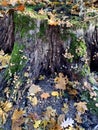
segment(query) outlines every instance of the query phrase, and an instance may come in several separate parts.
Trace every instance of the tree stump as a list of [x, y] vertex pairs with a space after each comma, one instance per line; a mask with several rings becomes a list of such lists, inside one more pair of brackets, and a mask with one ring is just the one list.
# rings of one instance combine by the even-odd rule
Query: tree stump
[[[94, 41], [96, 45], [97, 43], [96, 24], [97, 24], [96, 20], [93, 20], [93, 25], [91, 20], [88, 25], [88, 22], [85, 30], [82, 26], [78, 28], [67, 28], [66, 25], [62, 27], [60, 26], [51, 26], [47, 24], [47, 20], [31, 18], [29, 16], [21, 14], [16, 14], [13, 18], [13, 13], [0, 19], [0, 38], [0, 48], [2, 49], [6, 52], [8, 52], [12, 51], [13, 46], [14, 42], [14, 36], [15, 38], [15, 42], [19, 42], [17, 43], [22, 44], [25, 46], [25, 55], [27, 56], [29, 67], [30, 65], [31, 71], [30, 71], [32, 79], [36, 79], [39, 75], [41, 73], [45, 71], [46, 73], [49, 72], [58, 72], [62, 71], [67, 75], [73, 80], [77, 80], [79, 77], [78, 75], [82, 70], [85, 63], [85, 61], [81, 61], [82, 56], [79, 56], [78, 59], [73, 59], [73, 62], [69, 62], [68, 57], [66, 59], [64, 56], [66, 49], [70, 49], [72, 42], [73, 36], [70, 34], [75, 34], [77, 39], [81, 36], [83, 40], [86, 44], [87, 52], [86, 58], [88, 59], [87, 63], [87, 67], [91, 68], [90, 67], [90, 66], [94, 52], [94, 49], [90, 49], [92, 48], [92, 44]], [[71, 67], [76, 65], [77, 64], [78, 69], [80, 66], [80, 69], [76, 77], [74, 73], [74, 72]], [[14, 33], [14, 22], [15, 24], [15, 36]], [[94, 48], [97, 46], [93, 46]], [[95, 39], [96, 41], [93, 40]]]

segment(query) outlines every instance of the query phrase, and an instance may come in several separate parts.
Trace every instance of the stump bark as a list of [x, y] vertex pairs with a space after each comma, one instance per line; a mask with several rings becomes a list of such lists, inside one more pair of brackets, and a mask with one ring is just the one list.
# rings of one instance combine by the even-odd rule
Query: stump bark
[[8, 12], [8, 14], [5, 14], [3, 18], [2, 16], [0, 19], [0, 49], [2, 49], [6, 52], [5, 53], [9, 52], [8, 53], [12, 51], [13, 46], [14, 42], [14, 28], [13, 13], [15, 12]]

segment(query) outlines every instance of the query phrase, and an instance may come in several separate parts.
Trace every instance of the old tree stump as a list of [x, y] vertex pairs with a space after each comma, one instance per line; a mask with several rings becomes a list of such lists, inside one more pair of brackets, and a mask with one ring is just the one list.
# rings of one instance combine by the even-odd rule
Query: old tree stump
[[[14, 13], [14, 16], [12, 12], [7, 14], [6, 16], [5, 14], [3, 18], [0, 18], [0, 49], [2, 49], [7, 53], [12, 52], [14, 43], [18, 42], [19, 46], [23, 45], [25, 49], [24, 54], [26, 55], [27, 59], [27, 66], [29, 63], [30, 71], [30, 78], [31, 76], [33, 81], [34, 80], [38, 77], [40, 73], [44, 73], [63, 72], [71, 79], [69, 80], [80, 80], [78, 75], [85, 77], [88, 72], [88, 71], [92, 70], [94, 71], [98, 71], [97, 65], [98, 61], [98, 57], [96, 54], [98, 51], [98, 35], [97, 18], [91, 20], [86, 22], [82, 22], [77, 24], [70, 28], [66, 27], [66, 23], [64, 26], [52, 26], [47, 23], [47, 19], [43, 18], [42, 16], [30, 17], [30, 16], [19, 13]], [[78, 69], [78, 71], [77, 72], [74, 68], [76, 65]], [[94, 55], [96, 55], [94, 59], [93, 61], [93, 58]]]
[[[36, 106], [32, 107], [28, 98], [28, 91], [31, 86], [39, 80], [39, 76], [45, 75], [47, 79], [51, 77], [56, 77], [60, 72], [67, 76], [70, 83], [68, 84], [70, 88], [74, 89], [78, 92], [82, 93], [81, 89], [85, 80], [90, 87], [86, 88], [92, 91], [88, 78], [92, 75], [90, 75], [92, 71], [98, 71], [98, 66], [97, 68], [98, 60], [98, 17], [92, 18], [86, 21], [86, 20], [82, 21], [78, 21], [75, 19], [69, 22], [69, 21], [63, 25], [49, 25], [47, 17], [37, 14], [30, 15], [23, 13], [11, 11], [6, 14], [2, 17], [0, 17], [0, 49], [7, 53], [11, 54], [11, 59], [6, 69], [0, 70], [0, 98], [4, 96], [4, 101], [9, 100], [7, 101], [13, 102], [13, 108], [25, 108], [31, 111], [36, 109]], [[12, 117], [5, 120], [4, 128], [11, 130], [11, 123], [15, 125], [12, 121]], [[71, 82], [72, 84], [75, 81], [81, 83], [79, 88], [72, 88]], [[77, 101], [82, 101], [77, 95]], [[13, 114], [9, 112], [9, 118]], [[75, 100], [71, 98], [70, 101]], [[46, 82], [45, 87], [47, 87]], [[54, 80], [52, 83], [54, 84]], [[33, 98], [34, 94], [32, 97]], [[69, 98], [68, 101], [69, 103]], [[96, 110], [97, 112], [97, 107]], [[17, 119], [16, 122], [17, 124]], [[95, 80], [94, 81], [95, 84]]]

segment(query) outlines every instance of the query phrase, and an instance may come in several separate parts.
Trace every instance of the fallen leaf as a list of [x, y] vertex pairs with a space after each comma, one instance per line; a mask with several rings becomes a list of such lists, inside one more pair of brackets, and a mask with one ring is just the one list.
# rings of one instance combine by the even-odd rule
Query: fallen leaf
[[38, 102], [37, 97], [33, 96], [35, 97], [28, 96], [30, 97], [28, 97], [31, 102], [32, 105], [35, 106], [39, 103]]
[[5, 113], [2, 109], [1, 107], [0, 110], [0, 123], [4, 124], [6, 121], [7, 117], [7, 113]]
[[44, 113], [46, 117], [51, 118], [51, 117], [55, 117], [56, 115], [56, 110], [54, 109], [50, 106], [46, 108], [46, 112]]
[[3, 0], [1, 3], [1, 5], [6, 7], [7, 5], [8, 7], [8, 2], [5, 0]]
[[54, 18], [53, 20], [52, 18], [48, 20], [48, 24], [52, 26], [57, 26], [58, 24], [58, 23]]
[[39, 80], [44, 80], [45, 78], [45, 76], [44, 75], [40, 75], [39, 78]]
[[57, 122], [59, 125], [63, 122], [65, 118], [65, 114], [60, 114], [58, 118]]
[[68, 112], [69, 108], [67, 103], [64, 103], [63, 106], [62, 111], [66, 114]]
[[67, 75], [65, 78], [64, 75], [61, 73], [59, 73], [59, 77], [56, 77], [54, 81], [55, 81], [56, 85], [55, 86], [56, 89], [66, 90], [66, 85], [68, 84], [68, 80]]
[[86, 104], [88, 103], [84, 102], [81, 102], [81, 101], [78, 103], [74, 103], [74, 106], [76, 106], [77, 111], [81, 113], [82, 114], [84, 114], [87, 109], [88, 111]]
[[31, 113], [28, 115], [28, 119], [29, 118], [33, 121], [40, 119], [39, 118], [38, 114], [36, 113]]
[[23, 12], [25, 9], [25, 8], [24, 4], [23, 4], [19, 5], [19, 6], [15, 8], [15, 10]]
[[42, 95], [41, 93], [41, 98], [44, 99], [46, 99], [50, 97], [50, 94], [48, 93], [43, 93]]
[[14, 121], [18, 120], [21, 116], [22, 117], [25, 112], [24, 110], [20, 110], [16, 109], [13, 113], [11, 120], [12, 119]]
[[76, 113], [76, 118], [74, 119], [78, 122], [76, 123], [82, 123], [81, 113], [77, 112], [79, 113]]
[[39, 128], [40, 124], [41, 124], [41, 120], [38, 120], [34, 121], [34, 126], [33, 124], [34, 128]]
[[30, 88], [29, 89], [29, 95], [32, 96], [33, 96], [37, 93], [41, 91], [42, 91], [40, 87], [38, 85], [32, 84]]
[[56, 124], [51, 128], [48, 130], [63, 130], [60, 125]]
[[7, 112], [11, 110], [12, 108], [12, 103], [7, 101], [5, 102], [0, 102], [0, 106], [1, 106], [4, 112]]
[[76, 97], [78, 93], [78, 91], [76, 89], [70, 88], [69, 87], [68, 92], [69, 94], [75, 96]]
[[21, 126], [25, 121], [23, 117], [23, 114], [26, 112], [24, 110], [20, 110], [16, 109], [13, 114], [11, 120], [12, 118], [12, 130], [22, 130]]
[[58, 91], [52, 91], [51, 95], [55, 97], [55, 96], [58, 97], [59, 95]]

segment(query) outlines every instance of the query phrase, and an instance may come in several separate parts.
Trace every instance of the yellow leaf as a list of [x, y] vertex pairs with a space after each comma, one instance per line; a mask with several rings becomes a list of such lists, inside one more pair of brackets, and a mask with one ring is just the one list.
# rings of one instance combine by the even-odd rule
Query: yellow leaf
[[12, 103], [7, 101], [3, 103], [2, 102], [2, 107], [5, 112], [7, 112], [11, 110], [12, 108]]
[[59, 95], [60, 94], [56, 91], [54, 91], [50, 94], [53, 96], [54, 96], [58, 97]]
[[28, 97], [31, 102], [32, 105], [35, 106], [36, 106], [38, 102], [37, 97], [33, 96], [35, 97], [28, 96], [30, 97]]
[[39, 80], [44, 80], [45, 78], [45, 76], [44, 75], [40, 75]]
[[48, 24], [52, 26], [57, 26], [58, 24], [58, 23], [54, 18], [53, 20], [52, 18], [48, 20]]
[[40, 124], [41, 124], [41, 120], [37, 120], [37, 122], [36, 120], [33, 126], [35, 127], [33, 128], [39, 128]]

